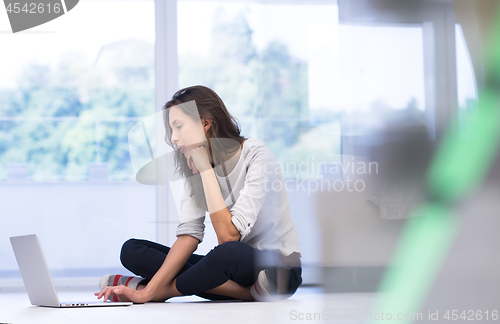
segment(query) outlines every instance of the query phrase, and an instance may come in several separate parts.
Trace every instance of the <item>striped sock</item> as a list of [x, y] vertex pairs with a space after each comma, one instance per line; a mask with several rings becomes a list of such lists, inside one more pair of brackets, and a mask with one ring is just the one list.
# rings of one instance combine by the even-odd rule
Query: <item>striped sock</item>
[[251, 295], [253, 296], [256, 301], [278, 301], [284, 299], [282, 295], [278, 294], [277, 291], [276, 284], [272, 281], [268, 280], [270, 279], [267, 275], [266, 270], [261, 270], [258, 275], [256, 282], [251, 286], [250, 291]]

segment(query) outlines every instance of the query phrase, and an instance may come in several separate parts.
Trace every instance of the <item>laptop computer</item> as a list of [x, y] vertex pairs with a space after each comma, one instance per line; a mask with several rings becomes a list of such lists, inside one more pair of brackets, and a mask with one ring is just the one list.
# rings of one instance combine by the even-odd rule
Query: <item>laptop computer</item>
[[102, 301], [82, 302], [60, 302], [53, 283], [45, 258], [37, 234], [21, 236], [10, 237], [11, 242], [15, 255], [29, 298], [32, 305], [36, 305], [50, 307], [68, 307], [113, 306], [125, 306], [132, 305], [132, 302], [106, 302]]

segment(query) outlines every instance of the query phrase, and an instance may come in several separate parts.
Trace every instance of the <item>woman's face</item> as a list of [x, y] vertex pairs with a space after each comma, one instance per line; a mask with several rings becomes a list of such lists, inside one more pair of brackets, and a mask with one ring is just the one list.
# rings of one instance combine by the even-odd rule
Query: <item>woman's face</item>
[[195, 120], [183, 112], [180, 108], [174, 106], [169, 109], [169, 122], [172, 129], [172, 136], [171, 140], [184, 155], [188, 153], [194, 148], [207, 141], [205, 131], [200, 120]]

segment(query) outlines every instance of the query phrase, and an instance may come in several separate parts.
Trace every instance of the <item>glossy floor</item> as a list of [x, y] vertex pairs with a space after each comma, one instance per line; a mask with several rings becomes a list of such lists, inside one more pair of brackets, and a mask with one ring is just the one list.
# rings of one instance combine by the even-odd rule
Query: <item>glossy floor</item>
[[[287, 300], [276, 302], [262, 302], [224, 301], [220, 302], [210, 301], [194, 296], [180, 297], [174, 298], [165, 303], [149, 303], [125, 307], [87, 308], [81, 308], [63, 309], [32, 306], [25, 292], [7, 293], [0, 294], [0, 323], [49, 323], [53, 324], [64, 323], [176, 323], [286, 323], [303, 322], [335, 322], [334, 316], [345, 316], [341, 323], [363, 323], [363, 318], [356, 318], [359, 311], [368, 311], [375, 298], [376, 293], [358, 293], [324, 294], [320, 288], [299, 288], [294, 296]], [[76, 300], [83, 301], [93, 300], [93, 291], [84, 291], [74, 292], [59, 292], [59, 296], [62, 301]]]

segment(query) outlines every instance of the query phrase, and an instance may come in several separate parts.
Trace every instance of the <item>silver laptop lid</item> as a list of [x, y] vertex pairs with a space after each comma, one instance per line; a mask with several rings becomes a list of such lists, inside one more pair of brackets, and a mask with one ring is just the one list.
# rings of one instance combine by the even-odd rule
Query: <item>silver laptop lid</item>
[[20, 236], [10, 238], [15, 255], [29, 298], [32, 305], [48, 306], [59, 307], [60, 303], [41, 247], [40, 243], [36, 234]]

